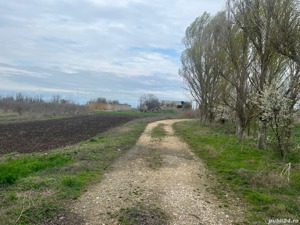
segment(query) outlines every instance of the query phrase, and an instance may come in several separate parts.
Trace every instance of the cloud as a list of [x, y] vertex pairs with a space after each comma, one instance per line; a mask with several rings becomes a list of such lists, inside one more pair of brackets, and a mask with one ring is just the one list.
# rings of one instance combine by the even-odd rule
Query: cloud
[[3, 77], [9, 77], [13, 75], [15, 75], [27, 77], [34, 77], [38, 78], [49, 77], [50, 75], [46, 73], [38, 73], [33, 71], [29, 71], [25, 69], [21, 69], [13, 67], [5, 66], [0, 64], [0, 76]]
[[[196, 0], [113, 0], [42, 0], [33, 0], [21, 1], [13, 0], [0, 2], [0, 47], [1, 51], [0, 60], [0, 83], [5, 79], [6, 84], [5, 88], [13, 90], [18, 89], [39, 90], [76, 91], [80, 90], [86, 94], [95, 93], [95, 95], [110, 95], [116, 98], [129, 99], [135, 102], [143, 91], [156, 93], [161, 96], [177, 99], [184, 98], [181, 79], [177, 73], [180, 63], [180, 55], [183, 48], [181, 42], [186, 28], [196, 17], [201, 15], [203, 11], [215, 12], [221, 9], [224, 1]], [[83, 97], [94, 97], [92, 95]]]

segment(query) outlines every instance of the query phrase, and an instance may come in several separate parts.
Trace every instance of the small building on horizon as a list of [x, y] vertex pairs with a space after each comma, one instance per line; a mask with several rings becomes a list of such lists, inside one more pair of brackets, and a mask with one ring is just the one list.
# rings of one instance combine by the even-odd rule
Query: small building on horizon
[[115, 111], [130, 111], [131, 109], [131, 105], [127, 104], [118, 104], [104, 103], [100, 103], [90, 102], [88, 105], [91, 110], [98, 110]]
[[161, 109], [180, 109], [185, 108], [184, 105], [186, 104], [190, 104], [188, 105], [192, 106], [192, 103], [191, 102], [183, 101], [178, 101], [168, 100], [164, 100], [162, 101], [161, 102]]

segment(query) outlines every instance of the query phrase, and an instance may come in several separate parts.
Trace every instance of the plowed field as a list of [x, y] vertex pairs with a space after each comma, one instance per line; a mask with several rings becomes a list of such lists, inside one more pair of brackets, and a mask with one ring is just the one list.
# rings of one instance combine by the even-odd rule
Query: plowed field
[[87, 116], [81, 116], [69, 118], [55, 120], [37, 121], [20, 123], [6, 124], [0, 124], [0, 154], [4, 154], [14, 152], [26, 153], [35, 152], [40, 152], [55, 148], [63, 147], [65, 146], [74, 144], [80, 141], [86, 140], [98, 134], [106, 131], [111, 128], [119, 126], [136, 118], [131, 116], [109, 115], [89, 115]]

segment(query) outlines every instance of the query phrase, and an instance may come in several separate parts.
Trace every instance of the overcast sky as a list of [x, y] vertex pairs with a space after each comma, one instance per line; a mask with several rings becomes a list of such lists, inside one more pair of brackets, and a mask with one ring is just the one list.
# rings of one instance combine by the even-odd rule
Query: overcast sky
[[33, 95], [37, 94], [46, 97], [59, 94], [63, 97], [72, 99], [77, 102], [83, 102], [93, 98], [100, 97], [131, 104], [136, 107], [140, 94], [151, 93], [155, 95], [161, 100], [188, 100], [187, 95], [184, 90], [182, 80], [177, 73], [180, 66], [180, 57], [183, 47], [181, 42], [187, 27], [199, 16], [205, 11], [213, 14], [222, 9], [224, 4], [224, 0], [7, 0], [0, 0], [0, 95], [20, 92]]

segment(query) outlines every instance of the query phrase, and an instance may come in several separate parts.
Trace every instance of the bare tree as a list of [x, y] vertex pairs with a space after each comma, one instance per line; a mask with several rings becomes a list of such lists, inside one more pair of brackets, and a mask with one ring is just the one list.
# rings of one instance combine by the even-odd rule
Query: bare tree
[[51, 101], [51, 102], [56, 104], [60, 103], [61, 97], [61, 96], [57, 94], [58, 95], [53, 95]]
[[107, 99], [103, 97], [99, 97], [94, 101], [97, 103], [105, 103], [106, 104], [107, 103]]
[[155, 110], [159, 108], [160, 107], [160, 103], [158, 98], [155, 95], [151, 94], [142, 94], [144, 95], [140, 96], [139, 103], [140, 101], [140, 109], [144, 110], [145, 106], [147, 109], [148, 110]]

